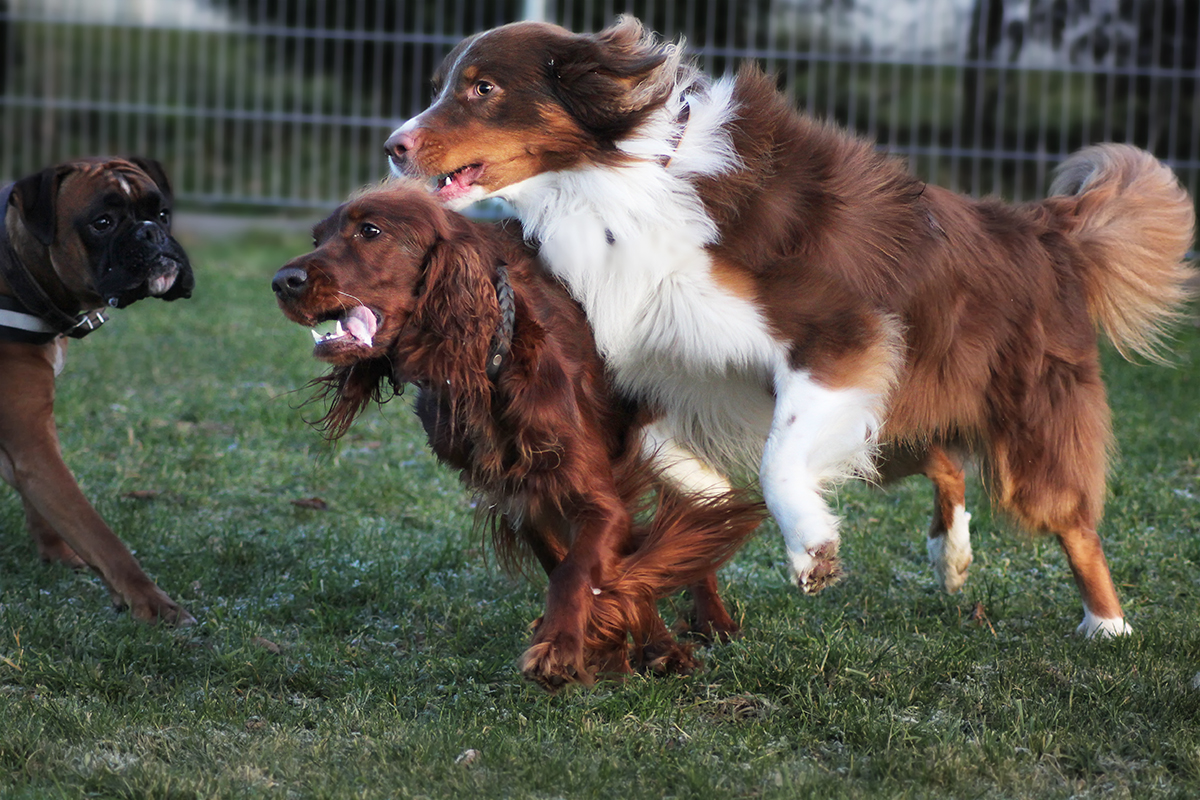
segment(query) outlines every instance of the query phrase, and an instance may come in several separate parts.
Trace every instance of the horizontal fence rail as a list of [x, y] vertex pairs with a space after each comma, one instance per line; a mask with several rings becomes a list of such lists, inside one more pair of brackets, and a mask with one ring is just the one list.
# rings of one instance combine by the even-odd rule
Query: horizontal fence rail
[[140, 153], [165, 162], [180, 200], [193, 207], [325, 208], [387, 172], [381, 146], [389, 131], [428, 103], [430, 75], [444, 54], [467, 34], [531, 16], [589, 32], [610, 24], [622, 13], [634, 14], [668, 40], [685, 36], [689, 52], [707, 72], [720, 76], [751, 60], [770, 72], [796, 107], [849, 126], [910, 163], [923, 178], [963, 191], [1027, 200], [1044, 191], [1050, 170], [1072, 150], [1095, 141], [1127, 141], [1148, 148], [1175, 169], [1195, 196], [1200, 185], [1200, 97], [1197, 92], [1200, 4], [1192, 0], [644, 0], [456, 0], [0, 0], [0, 178], [9, 179], [61, 159], [81, 154]]

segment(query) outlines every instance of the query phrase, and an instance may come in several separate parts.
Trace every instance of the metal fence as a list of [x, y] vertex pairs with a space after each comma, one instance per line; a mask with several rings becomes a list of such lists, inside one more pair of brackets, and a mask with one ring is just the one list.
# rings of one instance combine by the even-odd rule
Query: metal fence
[[394, 125], [426, 105], [430, 72], [447, 50], [466, 34], [534, 14], [579, 31], [597, 30], [623, 13], [635, 14], [668, 39], [686, 35], [689, 49], [708, 72], [720, 75], [751, 59], [778, 76], [781, 90], [807, 112], [836, 119], [905, 158], [922, 177], [960, 190], [1023, 199], [1043, 192], [1049, 169], [1077, 146], [1095, 141], [1131, 141], [1152, 150], [1177, 170], [1194, 195], [1200, 187], [1200, 98], [1197, 93], [1200, 2], [1191, 0], [506, 0], [0, 0], [0, 178], [12, 178], [64, 157], [88, 153], [143, 153], [166, 163], [181, 201], [194, 207], [325, 207], [386, 173], [381, 144]]

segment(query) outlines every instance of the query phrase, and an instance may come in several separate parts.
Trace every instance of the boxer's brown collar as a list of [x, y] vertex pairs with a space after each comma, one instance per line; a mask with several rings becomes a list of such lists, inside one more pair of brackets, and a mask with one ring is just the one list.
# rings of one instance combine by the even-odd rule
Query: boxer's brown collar
[[8, 236], [5, 221], [13, 187], [11, 183], [0, 191], [0, 273], [14, 296], [0, 298], [0, 341], [13, 341], [32, 344], [44, 344], [63, 334], [79, 339], [101, 326], [107, 319], [104, 315], [104, 309], [98, 309], [71, 316], [55, 304], [14, 251]]

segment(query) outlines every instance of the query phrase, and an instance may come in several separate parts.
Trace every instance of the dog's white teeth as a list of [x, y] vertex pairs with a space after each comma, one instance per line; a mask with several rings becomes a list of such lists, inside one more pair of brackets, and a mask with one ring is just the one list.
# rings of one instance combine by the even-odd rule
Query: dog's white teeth
[[453, 179], [451, 175], [445, 176], [443, 186], [448, 187], [453, 184]]
[[319, 343], [322, 341], [323, 337], [316, 329], [310, 329], [310, 332], [313, 338], [314, 342]]

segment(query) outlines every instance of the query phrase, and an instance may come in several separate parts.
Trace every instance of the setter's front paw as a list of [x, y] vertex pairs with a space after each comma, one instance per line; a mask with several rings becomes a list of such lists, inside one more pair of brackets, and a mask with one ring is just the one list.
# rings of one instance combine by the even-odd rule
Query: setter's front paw
[[589, 672], [585, 660], [582, 644], [576, 637], [559, 633], [550, 635], [529, 647], [520, 659], [519, 666], [523, 675], [538, 684], [544, 689], [552, 693], [571, 683], [590, 685], [594, 682], [594, 676]]
[[646, 644], [640, 651], [639, 667], [643, 671], [658, 675], [689, 675], [702, 664], [694, 654], [690, 646], [683, 645], [670, 638], [663, 638]]

